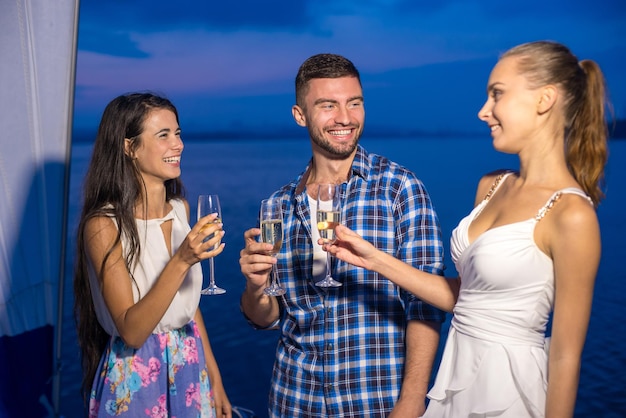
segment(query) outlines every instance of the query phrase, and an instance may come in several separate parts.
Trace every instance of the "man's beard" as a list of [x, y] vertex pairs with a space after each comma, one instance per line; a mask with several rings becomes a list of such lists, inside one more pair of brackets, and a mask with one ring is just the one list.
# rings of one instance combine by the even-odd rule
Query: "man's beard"
[[[314, 131], [309, 128], [308, 130], [312, 142], [329, 154], [331, 158], [340, 160], [350, 157], [356, 148], [360, 138], [361, 132], [355, 137], [352, 143], [346, 144], [339, 146], [333, 144], [322, 135], [319, 134], [319, 131]], [[345, 128], [343, 129], [356, 128], [355, 126], [350, 126]]]

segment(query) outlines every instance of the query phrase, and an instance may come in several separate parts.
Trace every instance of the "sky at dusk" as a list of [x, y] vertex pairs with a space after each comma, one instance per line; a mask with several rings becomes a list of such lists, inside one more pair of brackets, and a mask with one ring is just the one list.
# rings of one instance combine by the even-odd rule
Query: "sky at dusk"
[[626, 118], [626, 2], [622, 0], [530, 0], [524, 1], [468, 0], [419, 1], [415, 0], [299, 0], [163, 1], [83, 0], [80, 5], [79, 32], [74, 117], [76, 131], [95, 130], [103, 109], [112, 98], [125, 92], [150, 90], [167, 96], [178, 106], [183, 133], [221, 132], [254, 133], [268, 136], [298, 132], [290, 114], [294, 100], [294, 78], [300, 64], [309, 56], [323, 52], [339, 53], [352, 60], [361, 72], [366, 108], [366, 132], [385, 134], [404, 133], [486, 132], [486, 128], [475, 116], [486, 98], [485, 89], [490, 70], [501, 53], [519, 43], [544, 39], [559, 41], [569, 46], [579, 59], [594, 59], [603, 68], [617, 118]]

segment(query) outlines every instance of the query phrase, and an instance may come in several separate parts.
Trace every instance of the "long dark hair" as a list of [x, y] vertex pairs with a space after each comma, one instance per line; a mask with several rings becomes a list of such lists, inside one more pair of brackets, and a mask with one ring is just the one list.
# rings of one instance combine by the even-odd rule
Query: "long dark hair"
[[[135, 207], [145, 195], [145, 185], [139, 172], [133, 161], [125, 152], [125, 139], [131, 139], [130, 148], [134, 150], [141, 146], [140, 136], [144, 128], [144, 123], [150, 112], [156, 109], [167, 109], [174, 113], [178, 123], [178, 113], [175, 107], [168, 99], [149, 93], [133, 93], [117, 97], [108, 104], [103, 113], [93, 148], [92, 156], [84, 182], [83, 195], [83, 205], [77, 232], [76, 263], [74, 277], [74, 310], [83, 371], [82, 389], [85, 400], [88, 399], [89, 393], [100, 359], [110, 337], [98, 322], [92, 298], [85, 243], [85, 226], [90, 219], [102, 216], [114, 217], [119, 227], [116, 240], [105, 256], [100, 270], [102, 271], [114, 247], [120, 244], [122, 235], [128, 237], [129, 247], [124, 249], [127, 256], [125, 263], [130, 272], [141, 251], [135, 217]], [[165, 181], [166, 200], [184, 196], [184, 189], [180, 178]]]
[[604, 195], [602, 189], [604, 177], [604, 170], [607, 160], [607, 140], [608, 132], [605, 111], [609, 104], [606, 97], [605, 79], [597, 63], [591, 60], [578, 60], [566, 46], [553, 41], [536, 41], [516, 46], [503, 54], [502, 58], [512, 56], [519, 57], [518, 71], [526, 77], [532, 87], [550, 84], [558, 85], [565, 97], [564, 108], [566, 140], [566, 158], [570, 172], [597, 206]]

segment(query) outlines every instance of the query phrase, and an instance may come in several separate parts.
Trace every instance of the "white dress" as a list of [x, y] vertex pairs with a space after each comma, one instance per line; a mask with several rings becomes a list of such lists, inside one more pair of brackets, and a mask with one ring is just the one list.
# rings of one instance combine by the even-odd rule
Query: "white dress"
[[[534, 227], [563, 193], [574, 193], [589, 199], [581, 189], [569, 188], [556, 192], [534, 218], [486, 230], [470, 244], [468, 237], [468, 227], [488, 202], [489, 196], [461, 221], [451, 236], [451, 255], [462, 281], [443, 355], [434, 386], [428, 393], [430, 401], [424, 417], [432, 418], [459, 417], [507, 417], [516, 418], [544, 416], [547, 385], [548, 345], [545, 333], [554, 298], [554, 277], [552, 260], [538, 248], [533, 239]], [[494, 187], [494, 194], [501, 182]]]

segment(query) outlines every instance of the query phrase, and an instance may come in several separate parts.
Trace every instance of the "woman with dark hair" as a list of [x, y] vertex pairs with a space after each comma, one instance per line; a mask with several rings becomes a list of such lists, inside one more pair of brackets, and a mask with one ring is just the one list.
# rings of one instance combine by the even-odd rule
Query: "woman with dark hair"
[[[422, 272], [375, 248], [343, 225], [336, 228], [337, 242], [325, 248], [340, 259], [377, 272], [429, 303], [454, 314], [436, 381], [428, 395], [430, 401], [424, 417], [572, 417], [574, 412], [583, 347], [590, 317], [594, 284], [600, 258], [600, 232], [595, 209], [603, 195], [600, 187], [607, 158], [604, 78], [597, 64], [589, 60], [580, 61], [564, 46], [554, 42], [540, 41], [517, 46], [503, 54], [491, 73], [487, 88], [488, 98], [478, 117], [488, 124], [496, 151], [519, 155], [519, 172], [499, 172], [486, 175], [478, 184], [474, 210], [458, 224], [451, 237], [451, 254], [460, 278], [450, 279]], [[545, 335], [551, 313], [553, 318], [549, 347]]]
[[133, 93], [115, 98], [106, 106], [101, 120], [84, 186], [84, 201], [77, 236], [77, 263], [74, 282], [75, 313], [84, 374], [83, 390], [89, 403], [89, 416], [199, 416], [204, 417], [231, 416], [231, 406], [225, 392], [199, 307], [202, 273], [199, 262], [222, 253], [223, 244], [218, 245], [224, 233], [214, 214], [202, 218], [191, 229], [189, 225], [189, 207], [180, 178], [180, 161], [183, 148], [177, 110], [169, 100], [149, 93]]

